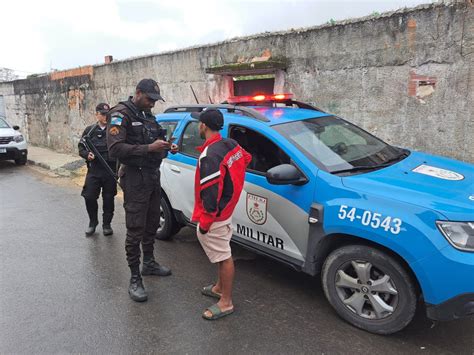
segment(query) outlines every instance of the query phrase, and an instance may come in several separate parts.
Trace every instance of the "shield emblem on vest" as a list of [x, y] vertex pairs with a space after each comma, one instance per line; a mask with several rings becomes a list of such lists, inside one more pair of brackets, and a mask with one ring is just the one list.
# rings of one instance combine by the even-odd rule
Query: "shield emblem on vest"
[[268, 199], [254, 194], [247, 193], [246, 207], [247, 211], [248, 218], [254, 223], [258, 225], [262, 225], [266, 223], [267, 217], [267, 205]]

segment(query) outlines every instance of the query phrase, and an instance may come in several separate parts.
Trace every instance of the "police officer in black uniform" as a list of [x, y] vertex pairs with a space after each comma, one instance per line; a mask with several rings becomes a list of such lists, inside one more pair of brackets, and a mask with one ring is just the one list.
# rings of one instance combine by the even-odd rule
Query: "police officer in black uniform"
[[[151, 111], [156, 101], [162, 100], [158, 84], [153, 79], [143, 79], [137, 85], [135, 94], [126, 101], [121, 102], [110, 110], [108, 114], [108, 133], [107, 138], [110, 155], [118, 159], [121, 165], [119, 172], [120, 184], [124, 192], [124, 207], [126, 214], [126, 223], [127, 233], [125, 246], [128, 265], [131, 270], [131, 276], [129, 288], [129, 295], [135, 302], [142, 302], [148, 299], [142, 282], [141, 275], [150, 275], [167, 276], [171, 274], [170, 269], [157, 263], [154, 258], [154, 245], [155, 235], [159, 227], [161, 190], [160, 179], [160, 165], [169, 150], [176, 152], [177, 146], [166, 141], [166, 132], [156, 121]], [[140, 274], [140, 242], [143, 250], [143, 266]]]
[[[89, 225], [85, 233], [87, 237], [94, 234], [98, 223], [98, 205], [97, 201], [102, 188], [103, 208], [103, 235], [112, 235], [113, 231], [111, 227], [111, 223], [114, 213], [114, 198], [117, 192], [116, 180], [104, 167], [94, 153], [88, 150], [81, 141], [78, 146], [80, 156], [86, 159], [88, 170], [81, 196], [85, 198], [86, 207], [89, 217]], [[114, 172], [116, 171], [116, 161], [109, 157], [108, 153], [106, 136], [107, 130], [107, 119], [106, 115], [110, 108], [108, 104], [104, 103], [99, 103], [96, 108], [96, 113], [97, 123], [89, 126], [83, 132], [82, 137], [88, 135], [91, 142]]]

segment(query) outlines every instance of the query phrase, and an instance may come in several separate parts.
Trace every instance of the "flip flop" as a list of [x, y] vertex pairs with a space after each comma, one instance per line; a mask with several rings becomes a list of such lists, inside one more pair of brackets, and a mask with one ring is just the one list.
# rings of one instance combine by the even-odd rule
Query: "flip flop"
[[[207, 320], [216, 320], [224, 317], [233, 313], [234, 311], [234, 309], [233, 308], [229, 310], [225, 311], [222, 311], [217, 304], [214, 304], [205, 310], [205, 311], [202, 315], [203, 318]], [[212, 315], [213, 316], [209, 317], [205, 315], [206, 311], [210, 311]]]
[[212, 288], [215, 286], [211, 284], [212, 285], [207, 286], [202, 288], [201, 293], [206, 296], [214, 298], [219, 299], [221, 298], [221, 294], [219, 294], [215, 292], [212, 291]]

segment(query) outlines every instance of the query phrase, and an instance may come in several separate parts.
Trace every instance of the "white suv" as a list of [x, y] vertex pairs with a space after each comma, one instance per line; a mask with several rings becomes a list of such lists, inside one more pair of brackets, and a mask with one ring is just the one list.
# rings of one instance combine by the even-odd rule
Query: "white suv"
[[27, 160], [27, 143], [25, 139], [22, 134], [18, 132], [19, 128], [18, 126], [10, 126], [4, 119], [0, 118], [0, 160], [14, 160], [17, 165], [22, 165], [26, 164]]

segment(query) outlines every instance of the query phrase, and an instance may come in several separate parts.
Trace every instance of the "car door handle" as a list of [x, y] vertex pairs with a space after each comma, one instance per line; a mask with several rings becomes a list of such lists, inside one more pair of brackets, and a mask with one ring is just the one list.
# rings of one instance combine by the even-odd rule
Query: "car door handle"
[[178, 173], [182, 172], [181, 171], [180, 168], [174, 165], [171, 165], [170, 167], [171, 171]]

